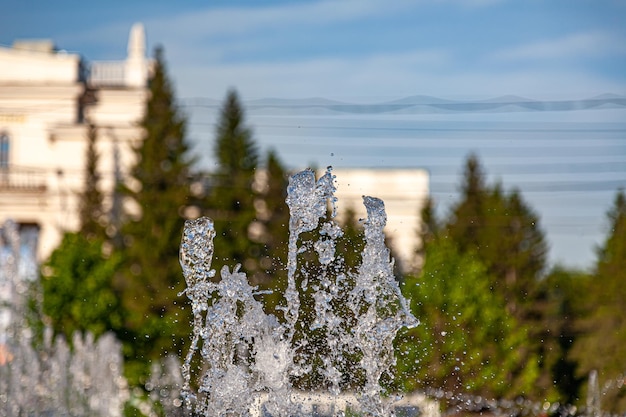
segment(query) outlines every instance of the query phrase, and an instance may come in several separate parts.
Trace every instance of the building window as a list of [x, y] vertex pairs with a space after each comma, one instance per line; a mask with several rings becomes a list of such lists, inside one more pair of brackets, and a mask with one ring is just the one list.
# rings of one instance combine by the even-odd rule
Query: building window
[[8, 134], [4, 132], [0, 132], [0, 168], [8, 168], [9, 164], [9, 138]]
[[[23, 223], [17, 224], [11, 220], [7, 220], [4, 224], [0, 224], [0, 287], [4, 283], [11, 282], [34, 281], [38, 276], [37, 250], [40, 233], [40, 226], [35, 223]], [[17, 258], [17, 264], [13, 264], [8, 260]], [[0, 304], [2, 304], [2, 298], [0, 295]], [[20, 252], [15, 253], [16, 250]]]
[[19, 276], [28, 281], [34, 281], [38, 276], [37, 250], [40, 233], [40, 226], [35, 223], [20, 223], [19, 227], [20, 249], [18, 271]]

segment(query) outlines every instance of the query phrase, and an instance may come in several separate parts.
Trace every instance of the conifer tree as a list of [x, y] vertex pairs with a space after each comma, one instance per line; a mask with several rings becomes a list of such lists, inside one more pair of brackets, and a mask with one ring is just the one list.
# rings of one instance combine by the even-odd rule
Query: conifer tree
[[564, 404], [575, 404], [579, 398], [585, 398], [582, 386], [585, 379], [576, 373], [578, 364], [571, 354], [573, 346], [580, 335], [580, 330], [576, 328], [580, 320], [588, 314], [587, 300], [590, 286], [593, 282], [591, 274], [586, 272], [567, 269], [557, 264], [544, 279], [540, 280], [538, 296], [534, 301], [541, 313], [542, 321], [534, 337], [542, 341], [538, 352], [541, 359], [542, 373], [537, 385], [545, 389], [554, 388], [558, 397], [558, 401]]
[[364, 228], [357, 217], [356, 212], [353, 207], [348, 207], [345, 211], [341, 219], [339, 219], [344, 234], [337, 240], [337, 246], [336, 253], [341, 255], [347, 271], [355, 273], [362, 262], [362, 252], [365, 246]]
[[485, 175], [479, 161], [477, 156], [472, 154], [468, 158], [464, 167], [463, 182], [461, 186], [461, 200], [453, 209], [452, 215], [448, 223], [446, 232], [457, 245], [461, 251], [474, 251], [479, 253], [481, 244], [480, 237], [485, 226], [486, 218], [486, 208], [488, 196], [488, 191], [485, 181]]
[[532, 301], [537, 282], [545, 266], [547, 249], [543, 232], [539, 225], [539, 218], [525, 202], [517, 190], [506, 195], [499, 184], [492, 187], [486, 186], [483, 171], [476, 156], [471, 154], [466, 163], [461, 199], [453, 209], [451, 217], [447, 223], [445, 232], [458, 247], [461, 252], [475, 254], [487, 267], [493, 279], [492, 287], [506, 299], [508, 311], [523, 321], [532, 315]]
[[97, 170], [99, 158], [95, 149], [97, 141], [97, 128], [92, 124], [88, 125], [84, 187], [79, 197], [79, 215], [80, 227], [78, 231], [65, 233], [60, 244], [53, 252], [42, 268], [43, 311], [50, 322], [55, 333], [64, 335], [67, 340], [72, 340], [72, 333], [90, 331], [96, 338], [107, 331], [120, 330], [122, 323], [122, 313], [118, 295], [112, 287], [113, 277], [120, 264], [120, 254], [108, 254], [103, 250], [106, 242], [105, 225], [101, 223], [104, 215], [102, 194], [99, 187], [99, 176]]
[[397, 339], [398, 374], [396, 380], [406, 391], [443, 389], [455, 394], [461, 393], [479, 395], [493, 398], [512, 397], [531, 394], [538, 375], [538, 357], [527, 352], [526, 343], [528, 335], [526, 328], [506, 312], [504, 300], [500, 294], [490, 291], [491, 280], [486, 267], [470, 253], [460, 253], [448, 238], [437, 238], [427, 246], [424, 268], [418, 276], [407, 276], [403, 286], [403, 293], [411, 302], [412, 313], [422, 322], [417, 327], [401, 332]]
[[585, 304], [589, 313], [579, 324], [579, 329], [583, 333], [576, 339], [571, 356], [579, 363], [578, 374], [586, 378], [592, 370], [597, 371], [599, 380], [602, 385], [611, 385], [601, 399], [603, 410], [615, 413], [626, 413], [626, 387], [623, 380], [626, 373], [626, 316], [625, 311], [626, 287], [626, 196], [621, 189], [616, 195], [613, 206], [607, 214], [609, 225], [609, 233], [604, 243], [598, 250], [594, 278], [585, 297]]
[[416, 248], [416, 255], [420, 258], [423, 264], [427, 246], [435, 240], [439, 236], [440, 228], [439, 222], [436, 215], [433, 198], [428, 197], [420, 211], [420, 227], [418, 231], [419, 241], [420, 246]]
[[120, 255], [116, 253], [109, 255], [103, 254], [103, 238], [88, 239], [82, 232], [68, 232], [43, 266], [42, 282], [43, 298], [42, 306], [43, 312], [55, 333], [63, 335], [66, 340], [71, 340], [74, 332], [91, 332], [96, 338], [108, 331], [119, 331], [122, 327], [123, 315], [118, 294], [112, 287], [113, 276], [120, 265]]
[[91, 123], [88, 124], [85, 174], [84, 187], [80, 197], [79, 208], [80, 230], [87, 238], [91, 239], [99, 237], [104, 238], [104, 228], [101, 222], [103, 221], [103, 195], [99, 187], [99, 176], [97, 169], [99, 158], [96, 149], [98, 131], [95, 125]]
[[288, 183], [288, 175], [277, 154], [273, 151], [268, 151], [266, 158], [265, 176], [263, 190], [260, 194], [260, 200], [264, 213], [262, 221], [264, 228], [263, 244], [266, 259], [262, 263], [261, 267], [267, 275], [272, 275], [281, 269], [285, 269], [287, 258], [289, 210], [286, 201], [286, 195]]
[[231, 267], [238, 263], [242, 265], [242, 269], [255, 284], [262, 280], [262, 267], [258, 264], [262, 253], [262, 226], [257, 218], [255, 202], [259, 197], [259, 192], [253, 187], [259, 158], [256, 144], [253, 140], [251, 131], [244, 123], [244, 111], [236, 91], [230, 89], [223, 104], [217, 126], [214, 153], [217, 165], [214, 175], [214, 183], [207, 203], [206, 214], [213, 219], [216, 231], [215, 252], [216, 267], [221, 269], [221, 264]]
[[278, 156], [274, 151], [270, 149], [265, 159], [265, 175], [261, 182], [261, 191], [256, 203], [259, 220], [263, 226], [262, 247], [262, 255], [259, 260], [261, 271], [258, 275], [262, 276], [261, 283], [263, 287], [272, 289], [273, 293], [265, 296], [265, 303], [268, 310], [274, 312], [287, 285], [287, 255], [289, 232], [288, 226], [289, 222], [289, 211], [286, 201], [286, 197], [288, 182], [288, 175]]
[[137, 383], [148, 371], [147, 363], [168, 353], [178, 354], [182, 344], [190, 333], [190, 317], [189, 308], [184, 308], [184, 299], [177, 294], [185, 288], [178, 260], [180, 238], [184, 222], [183, 211], [188, 201], [190, 171], [193, 161], [189, 154], [189, 147], [185, 133], [185, 118], [177, 108], [173, 87], [168, 77], [162, 50], [156, 49], [154, 72], [149, 84], [150, 93], [141, 125], [144, 133], [142, 143], [135, 149], [136, 161], [130, 172], [131, 179], [124, 191], [128, 205], [134, 208], [121, 230], [124, 243], [125, 268], [116, 281], [117, 288], [122, 293], [124, 309], [126, 313], [125, 330], [120, 336], [124, 343], [127, 373], [133, 383]]
[[[490, 281], [489, 289], [505, 300], [507, 312], [517, 321], [529, 329], [526, 354], [530, 358], [542, 351], [542, 325], [544, 320], [538, 299], [541, 295], [539, 291], [539, 281], [545, 267], [547, 248], [538, 217], [523, 199], [518, 191], [505, 192], [500, 184], [490, 186], [486, 184], [484, 172], [476, 155], [470, 155], [466, 162], [460, 200], [452, 209], [450, 217], [443, 228], [442, 234], [450, 239], [461, 253], [474, 258], [486, 267]], [[544, 387], [544, 395], [551, 395], [552, 387]], [[542, 370], [549, 373], [549, 369]]]

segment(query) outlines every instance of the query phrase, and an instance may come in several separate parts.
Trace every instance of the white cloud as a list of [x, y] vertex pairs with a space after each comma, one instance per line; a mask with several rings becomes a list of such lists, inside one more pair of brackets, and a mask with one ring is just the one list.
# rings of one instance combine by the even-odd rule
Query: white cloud
[[456, 3], [463, 6], [470, 7], [486, 7], [491, 6], [505, 2], [507, 0], [448, 0], [448, 2], [452, 3]]
[[520, 61], [595, 57], [616, 54], [626, 54], [626, 41], [618, 38], [609, 33], [600, 31], [592, 31], [572, 34], [559, 38], [546, 40], [519, 46], [496, 52], [492, 57], [497, 60], [504, 61]]
[[237, 35], [284, 26], [313, 25], [323, 25], [334, 22], [343, 22], [397, 12], [411, 6], [412, 2], [405, 0], [390, 2], [383, 0], [346, 0], [340, 1], [326, 0], [311, 2], [304, 2], [262, 7], [237, 7], [211, 8], [147, 21], [146, 24], [155, 28], [157, 32], [170, 37], [180, 37], [189, 34], [195, 37], [207, 37], [219, 35]]
[[181, 97], [205, 96], [220, 97], [230, 86], [236, 87], [248, 98], [273, 97], [300, 97], [350, 95], [355, 97], [369, 95], [371, 90], [379, 94], [386, 88], [390, 88], [389, 94], [397, 94], [410, 88], [421, 73], [434, 72], [445, 69], [449, 61], [449, 55], [443, 50], [415, 50], [396, 53], [382, 53], [354, 58], [319, 58], [288, 62], [259, 62], [252, 64], [228, 64], [216, 63], [212, 65], [191, 67], [187, 65], [172, 66], [177, 83], [177, 88]]
[[607, 80], [579, 70], [571, 69], [495, 71], [489, 69], [469, 71], [450, 65], [447, 54], [441, 51], [415, 51], [411, 53], [382, 55], [357, 59], [315, 59], [299, 62], [268, 62], [256, 64], [222, 64], [192, 67], [186, 66], [172, 67], [180, 98], [201, 97], [221, 98], [229, 87], [236, 87], [245, 98], [281, 97], [286, 98], [320, 97], [357, 100], [364, 97], [385, 98], [422, 94], [450, 97], [471, 96], [484, 97], [511, 94], [540, 98], [568, 97], [579, 98], [607, 92], [626, 93], [626, 85], [622, 82]]
[[[245, 36], [250, 39], [260, 33], [271, 33], [282, 28], [296, 28], [306, 26], [323, 27], [328, 24], [342, 23], [403, 12], [415, 6], [415, 2], [408, 0], [395, 0], [391, 2], [384, 0], [319, 0], [315, 1], [291, 3], [270, 6], [258, 5], [243, 7], [204, 7], [156, 17], [141, 19], [147, 29], [148, 41], [153, 40], [157, 43], [165, 42], [173, 48], [187, 50], [204, 46], [197, 53], [204, 54], [217, 37], [222, 42], [226, 39], [232, 40]], [[59, 44], [70, 43], [78, 37], [84, 43], [90, 43], [106, 49], [107, 57], [97, 59], [115, 59], [116, 51], [121, 51], [120, 58], [124, 56], [126, 39], [133, 22], [123, 15], [114, 21], [109, 21], [104, 25], [95, 25], [88, 30], [78, 33], [73, 31], [57, 37]], [[437, 0], [425, 0], [432, 3]]]
[[207, 8], [146, 21], [146, 26], [152, 29], [157, 39], [175, 39], [188, 41], [202, 39], [207, 40], [219, 36], [228, 36], [233, 37], [252, 34], [265, 31], [274, 31], [279, 28], [288, 27], [310, 26], [323, 27], [329, 24], [342, 23], [389, 15], [401, 14], [424, 7], [441, 4], [465, 7], [486, 7], [506, 0], [392, 0], [319, 0], [315, 1], [282, 4], [270, 6], [262, 6]]
[[[148, 40], [152, 43], [165, 43], [167, 55], [189, 61], [200, 59], [204, 61], [221, 59], [225, 47], [227, 51], [250, 49], [257, 45], [263, 46], [269, 35], [294, 31], [320, 29], [325, 31], [338, 30], [346, 23], [363, 21], [384, 16], [404, 15], [417, 12], [431, 6], [460, 7], [484, 7], [503, 2], [507, 0], [395, 0], [390, 2], [386, 0], [317, 0], [267, 6], [257, 2], [250, 6], [205, 6], [165, 15], [141, 19], [147, 29]], [[122, 58], [129, 29], [134, 21], [124, 16], [120, 16], [116, 21], [110, 21], [105, 25], [95, 25], [90, 29], [81, 33], [72, 32], [56, 39], [64, 43], [80, 37], [82, 44], [96, 45], [107, 55], [103, 57], [89, 57], [93, 59], [111, 59]]]
[[[445, 48], [419, 49], [412, 45], [405, 51], [382, 52], [378, 44], [370, 54], [365, 48], [342, 57], [335, 51], [332, 56], [319, 47], [314, 54], [303, 58], [301, 53], [294, 54], [275, 45], [272, 37], [279, 33], [286, 36], [304, 25], [318, 26], [324, 30], [329, 23], [342, 23], [387, 14], [406, 13], [409, 9], [439, 4], [458, 7], [485, 7], [507, 0], [401, 0], [390, 2], [383, 0], [347, 0], [341, 1], [322, 0], [265, 7], [227, 7], [207, 9], [145, 21], [149, 40], [164, 41], [169, 66], [176, 83], [179, 98], [202, 97], [221, 98], [228, 87], [236, 87], [246, 98], [277, 97], [299, 98], [317, 96], [332, 98], [387, 97], [425, 94], [454, 97], [463, 96], [514, 94], [532, 96], [581, 96], [607, 92], [625, 93], [624, 80], [612, 81], [582, 70], [570, 62], [571, 58], [593, 58], [605, 55], [626, 53], [626, 43], [609, 31], [582, 32], [502, 50], [490, 55], [481, 69], [478, 62], [470, 62], [471, 69], [458, 57]], [[549, 71], [529, 67], [504, 70], [494, 63], [542, 62], [550, 59], [560, 65], [551, 65]], [[115, 26], [96, 28], [91, 34], [94, 39], [110, 39], [107, 32], [126, 38], [130, 25], [122, 28]], [[244, 62], [223, 59], [226, 54], [251, 57]], [[272, 52], [265, 57], [264, 48]], [[284, 25], [288, 30], [278, 30]]]

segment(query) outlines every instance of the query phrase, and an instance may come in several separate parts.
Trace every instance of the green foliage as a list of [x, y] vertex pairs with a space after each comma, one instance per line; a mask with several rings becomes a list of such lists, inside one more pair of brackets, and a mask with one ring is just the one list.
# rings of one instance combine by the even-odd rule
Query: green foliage
[[255, 202], [259, 197], [259, 191], [253, 187], [255, 180], [255, 174], [258, 164], [258, 151], [250, 130], [244, 123], [244, 112], [236, 91], [230, 90], [226, 97], [217, 126], [214, 152], [217, 164], [217, 168], [213, 175], [213, 186], [206, 204], [206, 215], [213, 219], [217, 235], [215, 239], [215, 259], [218, 263], [232, 266], [237, 263], [241, 264], [254, 284], [263, 280], [259, 259], [263, 252], [262, 243], [262, 226], [258, 220], [255, 208]]
[[345, 411], [345, 417], [360, 417], [364, 414], [359, 413], [359, 412], [354, 410], [350, 407], [347, 407]]
[[50, 321], [56, 334], [63, 334], [67, 340], [71, 340], [73, 333], [77, 331], [82, 333], [89, 331], [97, 337], [109, 330], [120, 329], [123, 319], [118, 295], [112, 288], [112, 278], [120, 263], [119, 254], [112, 254], [109, 258], [103, 254], [103, 241], [99, 239], [87, 239], [85, 235], [80, 233], [66, 233], [60, 245], [53, 253], [44, 266], [44, 276], [42, 284], [44, 294], [43, 303], [43, 311]]
[[[518, 350], [518, 362], [535, 363], [537, 357], [543, 354], [543, 320], [541, 307], [539, 282], [546, 264], [547, 245], [537, 216], [517, 191], [504, 192], [500, 184], [490, 185], [486, 184], [484, 171], [476, 155], [469, 155], [465, 165], [460, 200], [452, 208], [448, 218], [441, 222], [436, 218], [432, 201], [428, 201], [422, 212], [422, 226], [420, 234], [423, 244], [417, 252], [425, 256], [428, 265], [429, 245], [440, 245], [442, 240], [448, 240], [462, 256], [485, 267], [486, 290], [504, 302], [506, 313], [512, 316], [518, 327], [526, 328], [528, 333], [524, 349]], [[525, 393], [539, 400], [554, 397], [551, 382], [537, 385]], [[543, 369], [544, 374], [549, 374], [551, 370]], [[489, 346], [484, 346], [485, 352], [489, 352]]]
[[[363, 229], [352, 210], [348, 210], [339, 223], [342, 227], [343, 235], [335, 239], [334, 256], [326, 263], [320, 262], [319, 244], [329, 239], [325, 232], [334, 220], [328, 211], [315, 230], [303, 233], [299, 236], [297, 262], [303, 268], [298, 268], [295, 277], [300, 304], [293, 344], [296, 348], [294, 360], [312, 365], [309, 372], [292, 378], [292, 382], [296, 388], [306, 390], [317, 390], [326, 388], [328, 366], [332, 364], [341, 375], [341, 380], [337, 382], [343, 391], [363, 387], [365, 383], [365, 374], [361, 368], [360, 361], [363, 355], [352, 346], [346, 345], [342, 335], [350, 335], [356, 324], [358, 314], [365, 314], [365, 309], [356, 314], [351, 305], [359, 267], [362, 262], [361, 253], [365, 245], [365, 241]], [[327, 323], [318, 323], [318, 309], [327, 308], [331, 315], [338, 319], [332, 326]], [[322, 301], [328, 294], [333, 294], [331, 301], [325, 306]], [[330, 363], [324, 361], [324, 357], [329, 358]], [[328, 342], [328, 338], [335, 341]]]
[[96, 151], [97, 135], [97, 129], [94, 124], [89, 124], [88, 128], [87, 141], [85, 175], [84, 187], [80, 197], [79, 215], [80, 221], [80, 229], [83, 234], [89, 238], [105, 238], [105, 233], [102, 225], [103, 219], [103, 195], [99, 188], [99, 176], [97, 168], [99, 157]]
[[353, 208], [349, 207], [345, 212], [343, 218], [339, 219], [344, 234], [337, 240], [337, 253], [341, 255], [347, 271], [355, 273], [358, 267], [361, 263], [361, 255], [365, 246], [365, 242], [363, 226], [360, 223]]
[[441, 238], [432, 242], [427, 247], [425, 265], [419, 276], [406, 278], [403, 288], [404, 295], [410, 299], [412, 312], [422, 322], [418, 327], [403, 331], [397, 338], [398, 364], [398, 380], [404, 389], [409, 391], [430, 388], [441, 388], [454, 392], [462, 392], [495, 397], [523, 395], [531, 391], [538, 376], [538, 359], [526, 351], [527, 330], [507, 313], [502, 296], [491, 290], [491, 279], [485, 266], [471, 254], [459, 252], [449, 240]]
[[256, 202], [258, 219], [264, 228], [260, 240], [263, 245], [259, 263], [261, 270], [258, 274], [260, 285], [265, 289], [271, 289], [274, 293], [265, 295], [264, 302], [267, 311], [280, 315], [276, 308], [280, 303], [287, 285], [287, 257], [289, 230], [289, 210], [285, 200], [288, 182], [288, 174], [275, 152], [271, 151], [267, 154], [265, 166], [265, 178], [264, 185]]
[[426, 200], [420, 212], [420, 216], [421, 226], [419, 230], [419, 239], [421, 246], [417, 251], [417, 255], [424, 256], [428, 245], [436, 239], [440, 232], [441, 227], [438, 221], [435, 211], [434, 203], [433, 199], [429, 197]]
[[99, 157], [96, 152], [97, 130], [91, 123], [88, 128], [84, 187], [80, 195], [80, 230], [75, 233], [65, 233], [61, 243], [51, 255], [43, 267], [44, 275], [41, 285], [43, 293], [43, 312], [56, 334], [61, 334], [71, 341], [74, 332], [90, 332], [96, 337], [107, 331], [120, 329], [123, 319], [118, 295], [112, 288], [113, 277], [121, 262], [120, 254], [105, 255], [105, 249], [109, 248], [102, 223], [104, 213], [102, 205], [103, 196], [99, 188], [99, 177], [97, 170]]
[[[626, 372], [626, 316], [625, 312], [626, 287], [626, 196], [621, 189], [617, 194], [613, 206], [607, 215], [609, 223], [609, 232], [604, 244], [598, 249], [597, 262], [594, 276], [583, 301], [588, 313], [578, 324], [578, 329], [583, 333], [577, 338], [570, 357], [577, 361], [579, 375], [585, 377], [593, 370], [597, 370], [600, 383], [605, 384], [615, 381]], [[621, 413], [626, 411], [626, 385], [613, 383], [613, 387], [602, 397], [602, 405], [605, 411]]]
[[598, 255], [596, 273], [599, 277], [611, 280], [610, 284], [618, 288], [623, 288], [623, 279], [626, 275], [626, 197], [624, 190], [620, 190], [616, 195], [613, 207], [607, 214], [609, 225], [609, 234], [603, 246], [598, 249]]
[[[310, 364], [311, 370], [290, 380], [295, 388], [303, 390], [318, 390], [324, 388], [324, 378], [323, 374], [324, 366], [322, 356], [331, 354], [329, 347], [325, 342], [326, 328], [314, 326], [316, 315], [314, 294], [320, 289], [320, 282], [326, 274], [337, 266], [338, 259], [333, 259], [333, 265], [322, 265], [318, 259], [318, 254], [315, 250], [314, 243], [319, 236], [321, 225], [312, 231], [303, 233], [299, 237], [299, 248], [297, 256], [297, 264], [303, 267], [296, 271], [295, 278], [299, 299], [298, 321], [295, 325], [294, 339], [292, 343], [295, 348], [294, 362]], [[330, 220], [328, 215], [320, 224]]]
[[588, 313], [585, 300], [592, 281], [591, 275], [582, 271], [570, 270], [558, 265], [539, 283], [539, 288], [535, 303], [542, 316], [542, 324], [535, 336], [543, 342], [539, 345], [539, 353], [541, 360], [542, 375], [537, 385], [547, 391], [551, 388], [555, 388], [558, 401], [567, 404], [575, 404], [579, 398], [585, 397], [582, 391], [582, 384], [585, 380], [576, 374], [577, 363], [571, 358], [571, 350], [580, 333], [576, 327], [576, 323]]
[[185, 120], [176, 107], [173, 89], [167, 75], [162, 53], [157, 49], [153, 76], [149, 83], [150, 92], [141, 126], [145, 134], [139, 147], [135, 149], [137, 161], [130, 171], [130, 181], [124, 191], [127, 201], [135, 210], [130, 212], [127, 220], [122, 229], [124, 261], [124, 267], [115, 282], [117, 290], [121, 293], [125, 314], [124, 331], [117, 334], [124, 343], [127, 373], [132, 383], [137, 383], [148, 371], [150, 361], [162, 357], [168, 352], [177, 354], [190, 332], [190, 313], [183, 298], [177, 294], [185, 288], [178, 260], [180, 237], [184, 222], [183, 214], [185, 206], [189, 201], [189, 186], [190, 170], [193, 160], [189, 155], [189, 148], [185, 133]]
[[487, 268], [493, 279], [492, 286], [506, 301], [508, 310], [518, 318], [524, 320], [533, 315], [532, 308], [533, 297], [537, 282], [545, 268], [547, 249], [544, 236], [539, 224], [539, 218], [525, 202], [517, 190], [505, 195], [499, 185], [488, 187], [485, 183], [483, 171], [476, 156], [471, 155], [466, 162], [461, 199], [453, 208], [451, 217], [447, 223], [445, 232], [463, 253], [474, 253]]

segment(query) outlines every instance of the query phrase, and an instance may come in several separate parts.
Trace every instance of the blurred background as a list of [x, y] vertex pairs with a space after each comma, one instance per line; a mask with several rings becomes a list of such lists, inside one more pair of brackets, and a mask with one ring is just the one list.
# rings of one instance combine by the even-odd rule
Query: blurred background
[[[369, 194], [385, 199], [390, 219], [386, 230], [397, 265], [397, 276], [423, 326], [398, 338], [398, 349], [413, 362], [399, 362], [396, 388], [503, 398], [525, 398], [539, 404], [586, 404], [585, 414], [602, 409], [621, 413], [626, 409], [624, 288], [626, 215], [626, 1], [532, 0], [315, 0], [135, 2], [113, 0], [106, 2], [1, 2], [0, 28], [0, 222], [3, 226], [0, 285], [0, 366], [16, 362], [18, 333], [29, 327], [29, 342], [44, 342], [45, 328], [70, 340], [75, 331], [100, 336], [112, 331], [122, 345], [125, 378], [141, 392], [119, 394], [117, 404], [154, 397], [154, 364], [171, 353], [180, 358], [187, 350], [190, 312], [179, 293], [184, 287], [177, 259], [183, 219], [209, 214], [221, 231], [215, 257], [226, 264], [241, 263], [253, 284], [283, 290], [287, 217], [284, 200], [288, 174], [308, 167], [319, 170], [331, 165], [337, 175], [340, 221], [348, 230], [340, 248], [359, 247], [360, 195]], [[439, 355], [418, 354], [445, 345], [452, 328], [461, 336]], [[280, 296], [265, 299], [269, 312], [281, 303]], [[350, 269], [359, 262], [346, 250], [345, 266]], [[454, 368], [462, 356], [469, 363], [463, 373]], [[489, 358], [470, 365], [471, 351]], [[180, 403], [170, 398], [171, 411], [181, 412]], [[453, 323], [457, 314], [468, 320]]]
[[[0, 43], [9, 47], [17, 38], [51, 39], [58, 49], [79, 55], [87, 62], [125, 59], [129, 28], [136, 22], [144, 22], [149, 55], [156, 45], [163, 45], [181, 108], [190, 117], [189, 136], [202, 164], [209, 167], [214, 163], [211, 151], [218, 106], [230, 86], [239, 90], [260, 147], [276, 149], [288, 167], [302, 168], [310, 165], [344, 167], [417, 167], [427, 169], [431, 177], [430, 190], [442, 214], [454, 199], [463, 159], [472, 151], [480, 155], [490, 180], [519, 188], [540, 214], [550, 242], [550, 261], [588, 269], [607, 225], [602, 219], [616, 189], [626, 182], [625, 115], [624, 105], [626, 62], [624, 4], [620, 1], [531, 1], [523, 3], [503, 0], [407, 1], [366, 1], [177, 2], [115, 2], [84, 4], [5, 2]], [[440, 106], [450, 99], [458, 106]]]

